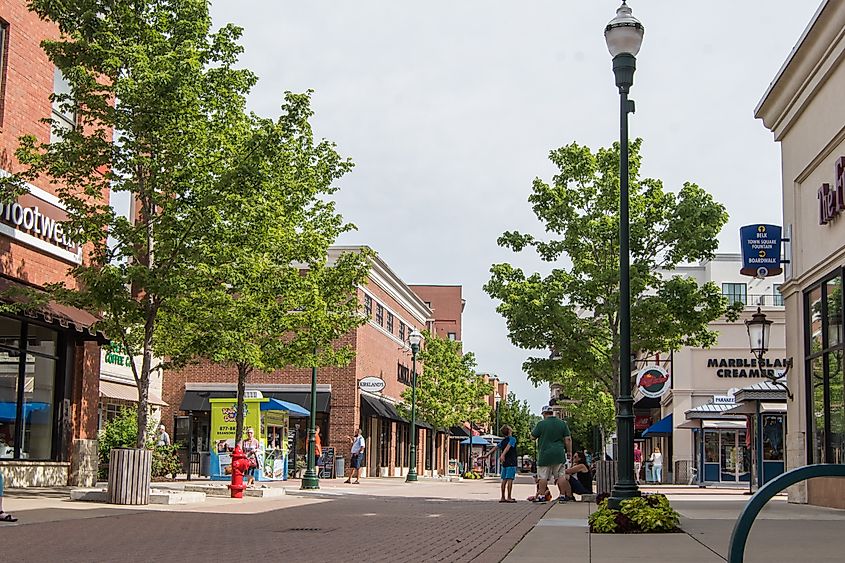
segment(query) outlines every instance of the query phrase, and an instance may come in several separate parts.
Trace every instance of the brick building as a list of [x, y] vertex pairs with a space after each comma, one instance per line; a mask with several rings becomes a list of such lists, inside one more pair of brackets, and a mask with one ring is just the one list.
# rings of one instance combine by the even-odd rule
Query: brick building
[[[96, 318], [80, 310], [52, 303], [41, 312], [24, 315], [0, 315], [0, 464], [8, 486], [56, 486], [70, 484], [91, 485], [96, 476], [96, 440], [101, 336], [88, 331]], [[51, 127], [40, 120], [51, 117], [64, 126], [75, 126], [75, 116], [52, 106], [49, 97], [55, 91], [67, 92], [67, 84], [39, 46], [42, 39], [59, 37], [57, 28], [27, 10], [25, 0], [0, 0], [0, 176], [20, 169], [14, 154], [22, 135], [35, 135], [40, 142], [51, 141]], [[67, 217], [52, 185], [40, 181], [15, 201], [0, 203], [0, 291], [7, 302], [16, 298], [7, 291], [22, 287], [39, 288], [45, 284], [65, 280], [68, 268], [82, 260], [83, 250], [66, 238], [61, 222]]]
[[465, 305], [465, 301], [462, 297], [462, 286], [456, 285], [410, 285], [411, 290], [415, 292], [431, 310], [434, 318], [432, 331], [437, 337], [460, 341], [462, 341], [462, 315]]
[[[410, 423], [396, 411], [403, 391], [411, 382], [411, 353], [406, 341], [411, 331], [436, 328], [433, 298], [431, 307], [393, 272], [383, 260], [377, 257], [373, 260], [368, 282], [357, 290], [361, 307], [369, 316], [369, 322], [346, 335], [342, 341], [356, 350], [355, 360], [344, 368], [318, 368], [317, 419], [324, 447], [335, 447], [336, 455], [348, 457], [350, 438], [356, 427], [361, 427], [367, 443], [366, 474], [382, 476], [403, 476], [408, 472], [409, 459]], [[209, 447], [209, 398], [234, 397], [237, 377], [235, 369], [205, 363], [166, 373], [163, 386], [164, 411], [162, 420], [169, 426], [174, 426], [173, 435], [176, 441], [190, 442], [193, 451], [203, 456]], [[286, 369], [270, 374], [255, 373], [250, 378], [246, 389], [262, 391], [263, 396], [278, 398], [310, 409], [310, 389], [311, 373], [309, 369]], [[445, 432], [435, 432], [430, 426], [418, 422], [417, 451], [418, 474], [424, 475], [432, 469], [441, 474], [446, 471], [448, 442]], [[290, 426], [294, 430], [299, 467], [303, 464], [307, 437], [307, 418], [293, 418]], [[460, 287], [450, 289], [453, 303], [443, 304], [442, 310], [450, 310], [452, 331], [460, 335]], [[366, 377], [375, 377], [384, 380], [384, 389], [378, 394], [359, 389], [358, 381]], [[329, 260], [343, 252], [357, 251], [359, 247], [339, 247], [331, 248]], [[432, 432], [436, 436], [432, 446]], [[418, 363], [418, 374], [423, 367]]]

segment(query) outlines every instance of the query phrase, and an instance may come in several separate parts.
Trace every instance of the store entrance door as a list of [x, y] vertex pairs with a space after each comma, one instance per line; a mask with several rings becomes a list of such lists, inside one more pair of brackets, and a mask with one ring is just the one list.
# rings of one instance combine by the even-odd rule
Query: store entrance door
[[720, 433], [720, 480], [723, 482], [747, 482], [750, 478], [750, 453], [746, 445], [746, 430], [721, 430]]

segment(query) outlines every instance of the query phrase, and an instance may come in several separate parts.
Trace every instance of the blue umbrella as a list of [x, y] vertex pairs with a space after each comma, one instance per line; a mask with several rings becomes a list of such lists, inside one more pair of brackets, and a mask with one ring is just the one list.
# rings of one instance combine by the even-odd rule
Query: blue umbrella
[[310, 412], [302, 407], [293, 403], [273, 398], [270, 398], [269, 401], [260, 402], [260, 411], [267, 411], [274, 410], [283, 411], [288, 411], [289, 413], [304, 416], [309, 416]]

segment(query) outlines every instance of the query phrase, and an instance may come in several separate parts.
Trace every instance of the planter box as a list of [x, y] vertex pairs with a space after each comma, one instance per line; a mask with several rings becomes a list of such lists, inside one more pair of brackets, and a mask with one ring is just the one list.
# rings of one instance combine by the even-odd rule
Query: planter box
[[144, 505], [149, 504], [152, 451], [145, 449], [111, 449], [109, 457], [108, 502], [112, 504], [125, 505]]

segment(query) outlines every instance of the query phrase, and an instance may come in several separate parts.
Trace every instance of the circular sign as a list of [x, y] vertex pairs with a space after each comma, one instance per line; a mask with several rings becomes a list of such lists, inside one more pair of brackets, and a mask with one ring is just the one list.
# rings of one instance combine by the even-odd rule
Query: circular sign
[[670, 375], [666, 370], [657, 365], [645, 366], [640, 370], [637, 376], [636, 384], [645, 396], [651, 398], [658, 398], [665, 394], [670, 387]]
[[759, 267], [757, 270], [757, 277], [760, 278], [764, 278], [768, 276], [769, 272], [768, 268], [764, 267]]
[[370, 392], [375, 393], [380, 393], [385, 388], [385, 384], [384, 380], [378, 377], [374, 377], [366, 377], [358, 381], [358, 386], [361, 390]]

